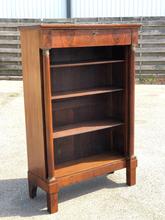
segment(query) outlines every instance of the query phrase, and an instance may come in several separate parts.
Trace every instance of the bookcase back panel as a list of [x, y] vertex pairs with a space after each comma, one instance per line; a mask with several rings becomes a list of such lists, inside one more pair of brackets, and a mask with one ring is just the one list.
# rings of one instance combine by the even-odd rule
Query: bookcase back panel
[[64, 63], [69, 63], [87, 61], [94, 60], [119, 59], [123, 59], [124, 55], [124, 46], [96, 46], [98, 47], [94, 47], [68, 48], [61, 48], [51, 49], [50, 52], [51, 64]]
[[99, 120], [111, 118], [117, 119], [121, 121], [123, 120], [123, 93], [121, 92], [116, 92], [118, 93], [114, 93], [101, 95], [88, 96], [79, 98], [75, 98], [62, 101], [54, 102], [53, 103], [53, 126], [54, 128], [65, 125], [94, 120]]
[[110, 152], [110, 140], [109, 142], [110, 136], [109, 138], [110, 134], [108, 131], [108, 133], [104, 131], [96, 131], [98, 132], [86, 133], [81, 135], [77, 135], [64, 138], [55, 140], [55, 163], [58, 164], [64, 162], [86, 157], [93, 155], [102, 153], [108, 150], [108, 148]]
[[51, 75], [52, 81], [52, 95], [56, 95], [57, 92], [78, 91], [89, 89], [105, 88], [110, 87], [123, 88], [124, 70], [123, 72], [124, 64], [122, 63], [118, 63], [116, 64], [107, 64], [99, 65], [83, 66], [79, 67], [59, 68], [55, 69], [57, 68], [52, 69]]
[[123, 87], [123, 77], [124, 57], [124, 53], [125, 49], [121, 46], [116, 46], [114, 47], [99, 47], [79, 48], [51, 49], [51, 64], [57, 64], [78, 63], [91, 61], [114, 60], [123, 60], [123, 62], [113, 63], [108, 64], [104, 63], [97, 65], [95, 64], [91, 65], [71, 66], [67, 66], [58, 68], [54, 65], [51, 69], [52, 94], [53, 96], [56, 92], [71, 91], [86, 89], [90, 89], [99, 87], [112, 86], [118, 86]]
[[[107, 98], [105, 96], [97, 95], [95, 96], [91, 96], [79, 98], [72, 99], [58, 102], [59, 103], [53, 103], [55, 111], [53, 111], [53, 122], [54, 128], [56, 127], [65, 125], [70, 124], [77, 123], [85, 121], [93, 120], [97, 120], [102, 119], [106, 117], [106, 113], [105, 108], [106, 110], [106, 103], [103, 101]], [[64, 101], [66, 106], [67, 104], [67, 108], [62, 110], [56, 110], [56, 106], [58, 105], [62, 106], [63, 104]], [[75, 105], [74, 107], [74, 103], [75, 101]]]
[[106, 103], [106, 115], [108, 119], [108, 117], [112, 118], [122, 121], [124, 120], [124, 98], [123, 100], [124, 95], [123, 92], [115, 92], [117, 93], [113, 93], [109, 95], [106, 95], [107, 98]]
[[[55, 165], [57, 165], [67, 161], [73, 161], [77, 159], [83, 158], [94, 155], [109, 152], [114, 153], [118, 153], [123, 154], [124, 145], [123, 138], [123, 131], [122, 126], [114, 129], [107, 129], [79, 135], [71, 136], [54, 140], [55, 154]], [[121, 138], [120, 141], [116, 139]]]
[[63, 91], [70, 91], [94, 88], [107, 86], [112, 84], [111, 77], [108, 77], [108, 72], [110, 76], [111, 74], [111, 69], [107, 67], [109, 66], [107, 65], [100, 65], [94, 66], [96, 65], [93, 65], [89, 66], [74, 67], [62, 68], [53, 68], [51, 74], [52, 72], [52, 94], [55, 94], [56, 92]]
[[111, 73], [110, 75], [108, 70], [107, 75], [107, 81], [113, 82], [112, 83], [112, 85], [116, 87], [123, 88], [124, 86], [124, 80], [125, 74], [124, 67], [125, 69], [125, 64], [124, 62], [122, 63], [117, 63], [111, 64]]
[[119, 153], [119, 154], [124, 155], [126, 152], [126, 147], [129, 147], [124, 144], [126, 144], [125, 139], [126, 136], [124, 128], [125, 128], [124, 126], [120, 126], [120, 127], [113, 128], [113, 144], [112, 151]]

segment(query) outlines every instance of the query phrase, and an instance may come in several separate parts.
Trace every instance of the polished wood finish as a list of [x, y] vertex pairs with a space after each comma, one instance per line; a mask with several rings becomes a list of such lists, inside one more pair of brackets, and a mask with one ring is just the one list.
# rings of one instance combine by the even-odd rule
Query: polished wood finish
[[[66, 30], [71, 29], [100, 29], [98, 30], [103, 29], [120, 29], [118, 28], [125, 29], [134, 29], [136, 32], [137, 30], [141, 25], [139, 24], [115, 24], [117, 23], [113, 24], [61, 24], [55, 23], [49, 24], [44, 23], [39, 26], [38, 27], [41, 27], [42, 29], [46, 28], [44, 29], [68, 29]], [[30, 26], [33, 28], [37, 27], [37, 26]], [[30, 27], [22, 27], [20, 28], [28, 28]]]
[[30, 184], [29, 185], [31, 184], [31, 189], [33, 189], [33, 187], [37, 186], [44, 190], [46, 192], [50, 194], [54, 194], [58, 192], [58, 188], [57, 181], [53, 181], [51, 182], [47, 179], [43, 179], [39, 177], [35, 174], [31, 173], [33, 172], [28, 171], [28, 179]]
[[55, 129], [53, 137], [56, 138], [58, 138], [70, 136], [81, 134], [89, 132], [91, 132], [104, 129], [115, 127], [123, 124], [122, 123], [122, 122], [111, 119], [112, 120], [107, 120], [89, 121], [80, 123], [76, 123], [59, 127], [56, 129]]
[[126, 173], [127, 183], [128, 186], [131, 186], [136, 184], [136, 173], [137, 161], [136, 157], [132, 157], [131, 159], [129, 158], [127, 162], [127, 168], [126, 172], [128, 173]]
[[46, 148], [47, 161], [49, 161], [49, 163], [47, 163], [47, 176], [50, 181], [53, 179], [54, 179], [53, 173], [54, 165], [54, 159], [53, 154], [54, 150], [53, 141], [53, 135], [52, 116], [52, 112], [51, 93], [51, 85], [50, 66], [49, 51], [48, 49], [44, 49], [43, 52], [43, 75], [43, 79], [44, 95], [43, 93], [44, 99], [44, 113], [46, 117], [45, 118], [45, 126], [46, 144]]
[[53, 213], [57, 212], [58, 210], [58, 193], [47, 193], [47, 202], [48, 212]]
[[93, 156], [80, 159], [73, 162], [66, 162], [61, 165], [57, 166], [57, 167], [54, 174], [55, 176], [58, 180], [59, 186], [60, 188], [65, 186], [68, 185], [80, 182], [80, 181], [89, 179], [95, 176], [103, 175], [112, 171], [114, 171], [113, 170], [115, 166], [115, 170], [125, 168], [126, 164], [126, 160], [123, 156], [119, 155], [105, 153], [103, 154], [95, 155]]
[[51, 65], [51, 68], [55, 68], [68, 67], [82, 66], [89, 65], [95, 65], [104, 64], [113, 63], [124, 62], [124, 60], [104, 60], [100, 61], [90, 61], [75, 63], [69, 63], [57, 64]]
[[68, 92], [61, 92], [57, 93], [56, 91], [56, 95], [52, 96], [52, 100], [56, 100], [70, 98], [77, 97], [86, 96], [100, 94], [115, 92], [124, 90], [122, 88], [108, 87], [98, 87], [100, 88], [91, 89], [83, 90]]
[[26, 121], [26, 128], [28, 159], [28, 167], [32, 172], [37, 174], [39, 177], [46, 178], [45, 159], [46, 161], [45, 154], [44, 131], [43, 112], [42, 81], [40, 64], [39, 43], [38, 38], [39, 40], [39, 31], [34, 29], [35, 30], [27, 30], [27, 29], [21, 32], [22, 56], [23, 75], [24, 93], [24, 98]]
[[126, 174], [127, 184], [131, 186], [136, 183], [136, 174], [137, 160], [134, 154], [134, 79], [135, 75], [134, 62], [134, 48], [137, 44], [138, 36], [137, 34], [139, 25], [135, 24], [95, 24], [41, 24], [40, 26], [24, 27], [21, 28], [21, 40], [23, 68], [25, 107], [27, 138], [28, 168], [28, 172], [29, 194], [30, 198], [35, 198], [38, 187], [42, 188], [47, 194], [47, 206], [50, 213], [58, 212], [58, 191], [63, 187], [73, 184], [98, 176], [108, 174], [120, 169], [126, 168]]
[[128, 87], [129, 97], [129, 102], [128, 109], [129, 113], [128, 114], [132, 116], [130, 118], [129, 116], [128, 135], [128, 141], [129, 139], [128, 146], [129, 144], [128, 151], [128, 155], [131, 159], [132, 156], [134, 156], [134, 107], [135, 103], [134, 103], [135, 85], [135, 67], [134, 63], [135, 55], [135, 45], [131, 45], [131, 47], [129, 51], [129, 82], [131, 82]]
[[50, 30], [43, 30], [43, 37], [41, 40], [41, 47], [59, 48], [64, 47], [62, 48], [75, 47], [98, 46], [115, 45], [127, 45], [131, 44], [131, 30], [129, 29], [125, 29], [124, 33], [122, 29], [117, 29], [113, 30], [109, 29], [93, 30], [74, 29], [70, 30], [68, 28], [67, 32], [66, 30], [56, 30], [58, 31]]

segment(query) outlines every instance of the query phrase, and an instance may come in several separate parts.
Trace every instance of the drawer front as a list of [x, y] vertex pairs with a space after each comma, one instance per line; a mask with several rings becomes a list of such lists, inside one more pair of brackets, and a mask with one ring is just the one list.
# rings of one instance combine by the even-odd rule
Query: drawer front
[[71, 47], [76, 47], [95, 46], [118, 45], [127, 45], [131, 44], [131, 30], [127, 29], [114, 29], [106, 30], [102, 29], [104, 30], [43, 30], [41, 34], [41, 48], [57, 48], [66, 47], [64, 48]]

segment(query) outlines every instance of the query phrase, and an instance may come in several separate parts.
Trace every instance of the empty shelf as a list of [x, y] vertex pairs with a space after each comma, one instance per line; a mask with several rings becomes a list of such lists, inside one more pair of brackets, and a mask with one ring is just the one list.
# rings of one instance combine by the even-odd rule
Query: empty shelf
[[123, 168], [125, 165], [125, 157], [121, 155], [107, 152], [102, 154], [90, 156], [91, 157], [82, 158], [74, 161], [62, 163], [61, 165], [57, 165], [55, 166], [54, 175], [57, 178], [64, 178], [64, 177], [73, 175], [83, 173], [91, 170], [92, 171], [99, 169], [102, 167], [110, 166], [115, 165], [119, 168], [117, 169]]
[[57, 92], [56, 95], [52, 96], [52, 100], [56, 100], [61, 99], [71, 98], [85, 96], [100, 94], [109, 93], [118, 91], [122, 91], [123, 90], [122, 88], [110, 87], [97, 87], [99, 88], [91, 89], [81, 90], [77, 91], [65, 92]]
[[79, 123], [63, 126], [60, 127], [55, 129], [53, 136], [55, 138], [59, 138], [64, 137], [86, 133], [95, 131], [109, 128], [118, 126], [123, 124], [122, 122], [111, 119], [107, 120], [91, 121], [90, 121]]
[[55, 68], [68, 67], [84, 66], [89, 65], [94, 65], [105, 64], [116, 63], [120, 63], [125, 61], [123, 60], [99, 60], [97, 61], [91, 60], [87, 61], [83, 61], [75, 63], [65, 63], [53, 64], [52, 63], [51, 68]]

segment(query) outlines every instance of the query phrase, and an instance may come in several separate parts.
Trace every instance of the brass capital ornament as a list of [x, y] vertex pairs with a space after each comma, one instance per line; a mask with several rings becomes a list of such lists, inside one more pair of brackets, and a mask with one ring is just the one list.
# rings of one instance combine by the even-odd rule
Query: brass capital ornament
[[49, 49], [43, 49], [43, 56], [49, 56]]

